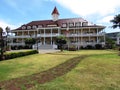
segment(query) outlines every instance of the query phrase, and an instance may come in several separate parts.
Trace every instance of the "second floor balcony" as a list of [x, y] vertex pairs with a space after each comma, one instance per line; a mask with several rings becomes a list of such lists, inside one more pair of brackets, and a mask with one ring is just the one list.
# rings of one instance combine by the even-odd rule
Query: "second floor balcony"
[[67, 37], [87, 37], [92, 36], [90, 37], [95, 36], [104, 36], [106, 34], [102, 33], [97, 33], [99, 34], [95, 33], [91, 33], [85, 34], [84, 33], [74, 34], [70, 33], [66, 34], [54, 33], [49, 33], [45, 34], [41, 33], [43, 34], [31, 35], [21, 35], [17, 36], [19, 35], [11, 36], [7, 37], [10, 38], [30, 38], [43, 37], [56, 37], [62, 35], [66, 36]]

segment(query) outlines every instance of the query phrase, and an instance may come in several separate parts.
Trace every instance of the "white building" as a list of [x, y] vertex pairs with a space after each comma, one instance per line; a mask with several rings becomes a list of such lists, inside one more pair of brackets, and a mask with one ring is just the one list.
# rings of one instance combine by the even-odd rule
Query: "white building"
[[[104, 30], [105, 26], [102, 26], [94, 24], [89, 24], [89, 22], [88, 21], [83, 19], [84, 18], [71, 18], [59, 19], [59, 13], [56, 7], [55, 7], [52, 13], [52, 20], [47, 20], [33, 21], [23, 25], [18, 28], [14, 30], [12, 30], [12, 33], [15, 33], [15, 36], [9, 36], [9, 38], [11, 41], [10, 45], [13, 47], [25, 46], [24, 40], [26, 39], [24, 38], [37, 38], [39, 39], [38, 46], [39, 49], [54, 48], [56, 47], [55, 43], [56, 37], [63, 35], [68, 39], [69, 43], [66, 44], [73, 45], [79, 49], [81, 47], [87, 47], [85, 46], [90, 45], [95, 46], [97, 44], [101, 44], [103, 47], [105, 44], [105, 37]], [[36, 46], [35, 44], [34, 46]]]
[[106, 37], [110, 38], [115, 41], [116, 46], [117, 45], [120, 45], [120, 32], [113, 32], [111, 33], [106, 33]]

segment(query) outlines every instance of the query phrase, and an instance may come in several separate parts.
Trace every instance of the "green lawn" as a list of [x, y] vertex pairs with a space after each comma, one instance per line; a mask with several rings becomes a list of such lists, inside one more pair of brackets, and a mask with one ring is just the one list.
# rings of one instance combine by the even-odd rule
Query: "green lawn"
[[83, 60], [71, 71], [64, 75], [55, 79], [50, 82], [43, 84], [35, 84], [37, 85], [30, 90], [120, 90], [120, 56], [117, 55], [115, 51], [99, 50], [80, 50], [82, 51], [68, 52], [69, 51], [60, 52], [53, 54], [36, 54], [19, 58], [9, 60], [0, 62], [0, 81], [6, 80], [23, 76], [27, 76], [32, 74], [47, 70], [60, 64], [74, 57], [85, 55], [91, 55]]
[[79, 52], [75, 52], [74, 54], [76, 53], [83, 54], [94, 54], [92, 53], [98, 54], [102, 54], [100, 55], [93, 55], [89, 57], [86, 58], [79, 63], [76, 68], [75, 68], [71, 71], [65, 75], [61, 77], [57, 78], [51, 82], [45, 83], [46, 84], [37, 85], [32, 89], [30, 90], [120, 90], [120, 56], [118, 56], [115, 54], [108, 54], [107, 51], [83, 51]]
[[10, 78], [15, 78], [23, 76], [29, 75], [43, 71], [53, 67], [68, 60], [74, 56], [69, 56], [69, 57], [65, 55], [62, 56], [58, 55], [42, 54], [35, 54], [33, 55], [26, 56], [19, 58], [17, 58], [5, 61], [0, 62], [0, 81], [5, 80], [12, 79]]

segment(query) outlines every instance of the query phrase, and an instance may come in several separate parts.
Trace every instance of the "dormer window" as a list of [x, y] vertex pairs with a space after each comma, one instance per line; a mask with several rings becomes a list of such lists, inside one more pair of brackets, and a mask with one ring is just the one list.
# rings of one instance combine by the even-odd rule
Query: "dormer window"
[[88, 26], [88, 22], [84, 22], [83, 21], [82, 26]]
[[74, 23], [70, 23], [69, 26], [72, 27], [74, 26]]
[[31, 26], [27, 26], [27, 29], [31, 29]]
[[67, 25], [68, 24], [64, 23], [63, 22], [62, 27], [67, 27]]
[[33, 25], [32, 28], [35, 29], [38, 27], [35, 25]]
[[74, 25], [77, 27], [81, 26], [80, 25], [80, 22], [78, 22]]
[[26, 26], [22, 26], [22, 29], [26, 29]]
[[42, 28], [42, 25], [38, 25], [38, 28]]

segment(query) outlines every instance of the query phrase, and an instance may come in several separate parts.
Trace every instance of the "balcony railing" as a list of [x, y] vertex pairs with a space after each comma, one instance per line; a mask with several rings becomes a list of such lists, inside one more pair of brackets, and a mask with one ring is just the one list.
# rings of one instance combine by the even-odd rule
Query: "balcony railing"
[[[85, 37], [90, 36], [104, 36], [104, 33], [95, 34], [97, 33], [89, 34], [71, 34], [71, 33], [66, 35], [66, 34], [52, 33], [53, 34], [49, 33], [51, 34], [47, 33], [49, 34], [38, 34], [37, 33], [37, 37], [55, 37], [61, 35], [65, 35], [67, 37], [82, 37], [87, 36]], [[36, 36], [36, 35], [30, 35], [32, 36], [28, 35], [22, 35], [20, 36], [10, 36], [7, 38], [31, 38], [29, 37], [35, 38]]]
[[15, 46], [24, 46], [26, 44], [22, 42], [23, 43], [8, 43], [8, 45]]

